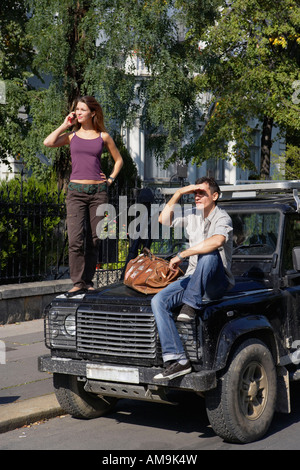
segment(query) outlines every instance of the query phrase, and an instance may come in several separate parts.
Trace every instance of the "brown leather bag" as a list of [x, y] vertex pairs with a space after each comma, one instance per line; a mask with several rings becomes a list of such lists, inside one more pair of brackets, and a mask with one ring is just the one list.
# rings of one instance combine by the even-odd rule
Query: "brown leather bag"
[[150, 250], [144, 248], [143, 252], [133, 260], [129, 261], [125, 271], [124, 280], [125, 285], [145, 294], [151, 294], [156, 293], [174, 281], [179, 277], [183, 275], [183, 273], [180, 268], [173, 269], [171, 270], [169, 266], [169, 262], [152, 254]]

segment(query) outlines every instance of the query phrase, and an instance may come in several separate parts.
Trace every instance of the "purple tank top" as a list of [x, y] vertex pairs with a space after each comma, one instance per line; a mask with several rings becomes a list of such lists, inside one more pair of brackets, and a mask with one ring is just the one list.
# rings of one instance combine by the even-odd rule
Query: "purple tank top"
[[70, 180], [94, 180], [98, 181], [107, 179], [101, 169], [101, 157], [103, 150], [103, 140], [101, 136], [91, 140], [80, 138], [74, 133], [70, 143], [71, 158], [72, 164], [72, 171], [70, 176]]

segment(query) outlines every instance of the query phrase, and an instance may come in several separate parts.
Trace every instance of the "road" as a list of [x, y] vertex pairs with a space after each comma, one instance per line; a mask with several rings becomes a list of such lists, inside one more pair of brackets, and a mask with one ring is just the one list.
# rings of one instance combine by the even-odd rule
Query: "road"
[[[170, 405], [154, 404], [145, 402], [126, 400], [119, 401], [115, 412], [107, 416], [88, 421], [75, 419], [67, 415], [2, 434], [0, 438], [0, 450], [26, 450], [30, 449], [49, 450], [97, 450], [117, 452], [130, 450], [132, 455], [141, 450], [148, 451], [158, 450], [166, 452], [171, 451], [187, 451], [191, 453], [196, 453], [201, 450], [295, 450], [300, 448], [300, 400], [293, 398], [294, 413], [290, 415], [276, 415], [269, 433], [266, 437], [257, 442], [245, 445], [228, 444], [214, 434], [208, 423], [202, 399], [198, 397], [189, 395], [181, 395], [181, 405], [175, 407]], [[299, 397], [300, 387], [296, 391]]]
[[[276, 414], [268, 434], [260, 441], [245, 445], [228, 444], [214, 434], [207, 419], [203, 399], [194, 395], [182, 393], [176, 395], [179, 404], [176, 406], [120, 399], [113, 413], [101, 418], [90, 420], [80, 420], [64, 415], [0, 434], [0, 450], [76, 450], [92, 450], [111, 451], [111, 456], [120, 455], [121, 451], [131, 451], [132, 455], [141, 450], [149, 452], [159, 450], [167, 455], [168, 451], [178, 452], [185, 451], [193, 455], [202, 450], [300, 450], [300, 383], [294, 383], [292, 387], [292, 415]], [[15, 402], [25, 403], [28, 398], [53, 392], [51, 376], [37, 371], [37, 356], [47, 352], [43, 342], [42, 322], [37, 321], [28, 325], [14, 325], [0, 329], [0, 340], [4, 338], [7, 346], [7, 364], [0, 364], [0, 415], [6, 405]]]
[[0, 361], [0, 414], [1, 412], [1, 407], [11, 403], [16, 403], [26, 399], [42, 395], [53, 392], [52, 381], [52, 377], [45, 373], [39, 372], [37, 368], [37, 357], [42, 354], [46, 354], [50, 351], [44, 345], [43, 319], [0, 326], [0, 340], [5, 346], [5, 360]]

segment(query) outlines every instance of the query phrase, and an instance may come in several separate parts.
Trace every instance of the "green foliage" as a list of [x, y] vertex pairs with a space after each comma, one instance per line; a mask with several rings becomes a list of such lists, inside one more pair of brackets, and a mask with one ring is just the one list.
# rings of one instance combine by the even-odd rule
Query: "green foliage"
[[277, 165], [278, 170], [277, 171], [279, 179], [296, 180], [300, 180], [300, 145], [296, 145], [288, 144], [285, 152], [281, 155], [274, 155], [274, 159]]
[[0, 69], [2, 79], [8, 80], [17, 77], [22, 78], [32, 58], [33, 50], [32, 44], [26, 34], [24, 34], [24, 29], [27, 21], [26, 8], [25, 3], [13, 0], [6, 0], [5, 2], [1, 2], [0, 11]]
[[[183, 137], [188, 133], [192, 135], [197, 131], [196, 121], [198, 112], [196, 106], [197, 88], [191, 72], [197, 49], [193, 43], [201, 27], [213, 18], [214, 5], [205, 6], [205, 2], [187, 2], [168, 0], [150, 0], [146, 1], [126, 0], [98, 0], [88, 1], [26, 0], [31, 18], [27, 21], [24, 15], [22, 25], [26, 27], [25, 38], [35, 49], [34, 61], [31, 56], [26, 69], [38, 70], [42, 78], [38, 89], [27, 89], [21, 100], [31, 118], [22, 134], [23, 141], [15, 141], [15, 148], [7, 147], [4, 134], [0, 140], [13, 156], [19, 155], [40, 181], [48, 177], [53, 167], [62, 179], [67, 178], [69, 161], [66, 149], [44, 149], [43, 142], [45, 136], [62, 121], [77, 95], [94, 94], [103, 106], [107, 125], [111, 132], [119, 132], [124, 122], [130, 127], [139, 117], [140, 123], [151, 136], [149, 143], [157, 157], [164, 160], [171, 155], [171, 160], [181, 158]], [[194, 29], [193, 42], [190, 33], [188, 41], [179, 40], [178, 17], [191, 19], [198, 7], [201, 8], [201, 18]], [[150, 73], [143, 79], [137, 81], [135, 66], [136, 59], [142, 60]], [[48, 158], [49, 166], [41, 163], [41, 156]], [[51, 75], [50, 87], [46, 83]]]
[[25, 182], [18, 178], [0, 184], [0, 205], [1, 209], [0, 230], [0, 268], [2, 277], [7, 277], [10, 283], [20, 276], [25, 280], [37, 280], [44, 277], [48, 268], [55, 265], [63, 247], [64, 243], [64, 227], [60, 227], [60, 222], [64, 219], [65, 213], [64, 194], [56, 192], [54, 183], [44, 184], [38, 184], [32, 177]]
[[[296, 0], [283, 0], [279, 2], [256, 0], [234, 0], [229, 3], [222, 0], [80, 0], [29, 0], [22, 2], [7, 0], [0, 8], [0, 80], [6, 80], [7, 105], [0, 104], [0, 159], [5, 160], [8, 155], [22, 159], [40, 181], [48, 178], [54, 169], [62, 179], [66, 179], [69, 171], [69, 156], [66, 148], [46, 149], [43, 145], [44, 138], [61, 123], [71, 106], [75, 97], [85, 94], [95, 95], [102, 104], [109, 133], [120, 132], [123, 123], [130, 126], [138, 122], [147, 132], [147, 145], [165, 165], [178, 160], [192, 161], [200, 165], [209, 158], [233, 159], [242, 168], [251, 167], [249, 148], [252, 138], [252, 129], [248, 122], [255, 117], [261, 124], [266, 116], [273, 120], [284, 135], [286, 128], [299, 129], [299, 105], [292, 98], [295, 91], [293, 84], [299, 79], [300, 49], [300, 8]], [[138, 78], [135, 66], [138, 59], [145, 65], [143, 77]], [[33, 87], [28, 80], [33, 75], [37, 75], [41, 81]], [[29, 114], [29, 121], [17, 114], [20, 109]], [[227, 145], [228, 141], [235, 141], [229, 156]], [[49, 165], [41, 163], [45, 156]]]
[[286, 151], [285, 155], [285, 159], [286, 159], [284, 168], [285, 172], [285, 178], [289, 180], [291, 180], [300, 179], [300, 147], [298, 146], [288, 145]]
[[31, 74], [31, 65], [33, 54], [33, 47], [31, 42], [24, 31], [27, 20], [25, 3], [12, 0], [8, 0], [1, 3], [0, 10], [0, 79], [2, 87], [5, 89], [5, 99], [0, 104], [0, 160], [6, 163], [9, 156], [19, 159], [23, 156], [22, 150], [30, 125], [24, 118], [20, 111], [25, 114], [29, 109], [29, 89], [27, 80]]
[[40, 89], [31, 95], [30, 114], [32, 121], [28, 142], [28, 149], [26, 159], [30, 167], [41, 180], [49, 168], [41, 167], [36, 155], [44, 154], [61, 179], [67, 179], [69, 172], [69, 149], [63, 148], [44, 148], [43, 143], [44, 138], [63, 121], [66, 115], [70, 110], [75, 98], [81, 95], [90, 94], [96, 96], [104, 109], [105, 121], [108, 131], [112, 133], [114, 128], [120, 130], [121, 124], [125, 121], [130, 122], [130, 103], [132, 102], [135, 83], [134, 77], [125, 73], [124, 66], [119, 60], [119, 56], [114, 48], [114, 42], [109, 41], [109, 46], [97, 45], [98, 38], [102, 29], [101, 20], [109, 16], [110, 7], [98, 1], [83, 1], [63, 0], [62, 2], [42, 0], [38, 1], [32, 0], [28, 2], [32, 15], [27, 26], [27, 33], [38, 51], [33, 63], [46, 78], [51, 75], [51, 85]]
[[[123, 159], [124, 164], [117, 178], [117, 183], [119, 191], [122, 192], [123, 189], [128, 188], [126, 189], [135, 188], [136, 184], [140, 185], [137, 168], [127, 149], [123, 144], [121, 136], [117, 134], [114, 136], [114, 140], [118, 148]], [[108, 151], [103, 154], [101, 161], [102, 168], [106, 176], [108, 177], [112, 171], [113, 167], [113, 160]]]
[[[35, 91], [30, 94], [30, 110], [31, 124], [26, 141], [26, 156], [23, 157], [26, 161], [26, 165], [33, 173], [38, 181], [45, 182], [50, 178], [53, 172], [58, 175], [63, 179], [68, 177], [70, 159], [69, 152], [69, 148], [48, 148], [43, 145], [44, 138], [54, 130], [64, 120], [66, 113], [66, 106], [65, 102], [62, 98], [60, 91], [52, 81], [48, 88], [41, 88]], [[43, 163], [43, 156], [49, 164]]]
[[283, 133], [288, 125], [299, 130], [299, 106], [292, 103], [293, 83], [300, 78], [299, 68], [300, 62], [300, 8], [298, 2], [291, 0], [276, 2], [256, 0], [236, 0], [223, 7], [217, 23], [203, 35], [204, 46], [201, 50], [202, 71], [196, 79], [200, 90], [205, 90], [211, 93], [203, 117], [206, 123], [205, 129], [197, 145], [197, 162], [204, 158], [210, 148], [215, 148], [218, 157], [228, 158], [224, 146], [224, 142], [234, 140], [235, 144], [233, 154], [239, 166], [249, 166], [249, 152], [245, 144], [251, 142], [251, 129], [247, 123], [253, 118], [257, 118], [261, 124], [266, 116], [272, 119]]

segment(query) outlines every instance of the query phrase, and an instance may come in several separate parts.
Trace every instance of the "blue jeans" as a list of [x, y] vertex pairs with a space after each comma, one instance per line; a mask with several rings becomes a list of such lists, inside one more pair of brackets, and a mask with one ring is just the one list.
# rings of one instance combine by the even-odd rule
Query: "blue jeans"
[[151, 303], [152, 309], [156, 322], [161, 344], [163, 358], [164, 362], [171, 360], [180, 360], [186, 358], [186, 354], [175, 324], [172, 311], [175, 308], [183, 304], [187, 304], [195, 309], [201, 308], [202, 300], [205, 296], [205, 299], [212, 300], [222, 297], [228, 288], [228, 281], [226, 277], [222, 261], [218, 250], [211, 253], [203, 255], [199, 255], [196, 269], [193, 274], [183, 277], [169, 285], [154, 296]]

